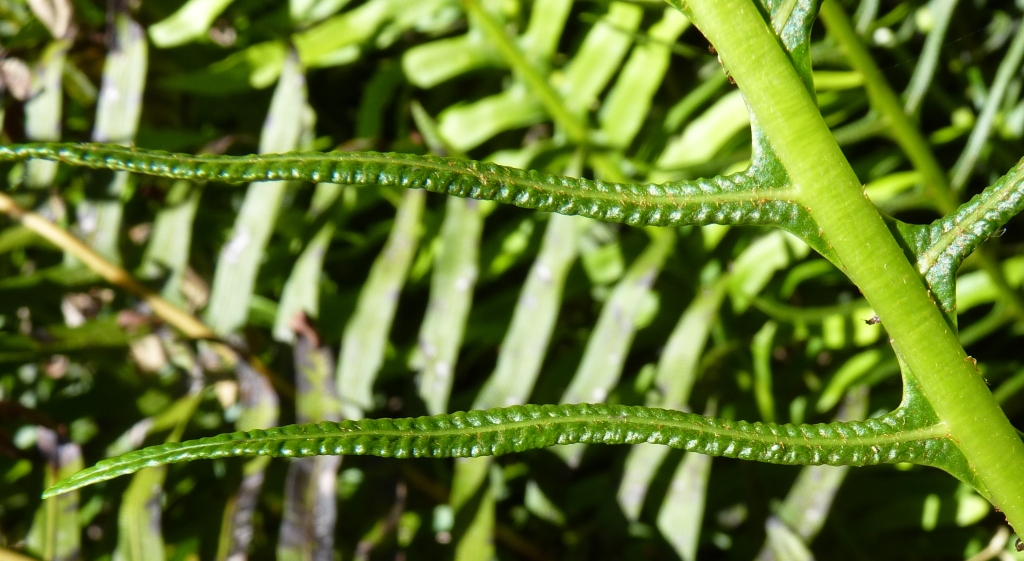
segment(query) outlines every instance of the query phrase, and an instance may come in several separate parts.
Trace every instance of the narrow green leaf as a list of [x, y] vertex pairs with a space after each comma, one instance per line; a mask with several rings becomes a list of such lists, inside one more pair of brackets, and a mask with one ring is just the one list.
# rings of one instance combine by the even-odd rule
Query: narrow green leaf
[[104, 64], [102, 83], [97, 104], [96, 120], [92, 136], [93, 141], [101, 143], [131, 144], [136, 134], [142, 107], [142, 98], [148, 65], [148, 46], [143, 28], [124, 13], [114, 14], [111, 43], [113, 47], [107, 54]]
[[446, 203], [445, 219], [438, 239], [427, 311], [421, 326], [416, 348], [410, 360], [410, 366], [420, 372], [419, 391], [427, 406], [428, 412], [435, 414], [445, 412], [452, 385], [457, 355], [462, 342], [479, 268], [479, 249], [483, 226], [483, 219], [477, 201], [449, 197]]
[[485, 409], [526, 403], [533, 389], [547, 350], [562, 301], [562, 296], [567, 274], [578, 255], [580, 238], [584, 230], [591, 226], [585, 220], [557, 215], [549, 219], [540, 251], [531, 268], [518, 299], [509, 328], [502, 342], [494, 373], [487, 380], [474, 402], [474, 408]]
[[661, 20], [649, 28], [647, 40], [636, 45], [601, 108], [598, 115], [602, 134], [612, 146], [626, 147], [630, 144], [646, 118], [655, 93], [663, 81], [669, 62], [671, 46], [689, 25], [689, 20], [677, 10], [667, 7]]
[[[127, 145], [133, 142], [138, 127], [148, 62], [148, 47], [143, 29], [125, 13], [114, 14], [112, 48], [105, 59], [102, 85], [100, 89], [92, 138], [95, 142]], [[124, 200], [128, 190], [129, 172], [116, 172], [112, 175], [102, 173], [98, 179], [107, 185], [97, 185], [99, 191], [95, 199], [87, 199], [78, 205], [77, 211], [79, 228], [84, 239], [96, 251], [114, 263], [121, 263], [119, 244]]]
[[501, 132], [536, 124], [545, 118], [543, 107], [536, 103], [524, 85], [520, 83], [516, 83], [499, 93], [474, 102], [453, 106], [441, 112], [438, 116], [439, 126], [445, 137], [452, 139], [453, 145], [460, 151], [468, 151], [478, 146]]
[[766, 558], [781, 561], [814, 561], [814, 556], [797, 534], [776, 517], [771, 516], [766, 523], [766, 530], [768, 537], [769, 552]]
[[536, 481], [531, 479], [527, 482], [523, 501], [523, 505], [530, 511], [530, 513], [557, 526], [564, 526], [566, 521], [565, 515], [556, 503], [546, 495]]
[[[249, 187], [235, 221], [230, 239], [222, 249], [212, 284], [209, 304], [205, 316], [209, 326], [217, 333], [227, 334], [243, 326], [248, 318], [249, 306], [258, 272], [289, 183], [279, 182], [257, 182]], [[302, 69], [294, 54], [287, 58], [261, 134], [261, 152], [292, 150], [298, 146], [303, 129], [309, 126], [306, 110], [306, 84]]]
[[[456, 361], [463, 339], [479, 271], [479, 258], [485, 210], [477, 201], [448, 197], [444, 220], [439, 237], [434, 242], [434, 262], [429, 301], [416, 346], [410, 358], [410, 368], [419, 371], [417, 386], [429, 413], [436, 414], [446, 412], [452, 385]], [[454, 156], [464, 155], [452, 152], [450, 145], [441, 135], [436, 123], [417, 102], [412, 105], [413, 117], [427, 144], [434, 153], [448, 153]]]
[[650, 230], [652, 240], [647, 249], [637, 258], [621, 281], [616, 286], [603, 308], [588, 342], [578, 369], [561, 399], [562, 403], [600, 402], [604, 400], [621, 376], [622, 370], [644, 309], [644, 301], [650, 297], [653, 285], [676, 241], [675, 232], [669, 229]]
[[[226, 505], [216, 559], [225, 561], [246, 555], [254, 534], [253, 519], [258, 497], [261, 491], [269, 458], [259, 457], [247, 460], [243, 466], [241, 483]], [[247, 361], [239, 361], [235, 366], [241, 400], [242, 411], [235, 425], [242, 430], [260, 430], [277, 424], [280, 413], [279, 399], [267, 378], [253, 369]]]
[[807, 247], [792, 237], [782, 232], [772, 232], [757, 239], [740, 254], [731, 266], [728, 289], [735, 311], [742, 312], [748, 308], [756, 295], [761, 292], [776, 272], [789, 266], [793, 260], [805, 257], [807, 253]]
[[698, 367], [708, 336], [715, 321], [724, 298], [728, 275], [724, 275], [720, 277], [707, 279], [680, 319], [667, 341], [658, 362], [654, 390], [656, 394], [649, 399], [647, 405], [672, 409], [682, 409], [688, 405], [690, 394], [699, 374]]
[[454, 558], [458, 561], [489, 561], [494, 558], [494, 530], [496, 519], [496, 498], [489, 481], [493, 476], [495, 466], [490, 458], [458, 458], [455, 463], [452, 491], [449, 501], [455, 516], [455, 526], [453, 530], [455, 541], [455, 553]]
[[644, 12], [639, 5], [623, 2], [611, 2], [608, 6], [608, 10], [594, 25], [585, 37], [577, 52], [565, 69], [564, 81], [559, 89], [566, 108], [573, 115], [585, 114], [592, 105], [597, 102], [597, 96], [604, 90], [614, 74], [619, 68], [633, 40], [633, 36], [639, 27]]
[[167, 466], [162, 466], [151, 470], [144, 470], [135, 474], [121, 498], [121, 506], [118, 510], [118, 543], [114, 553], [114, 561], [162, 561], [164, 557], [164, 533], [161, 528], [162, 510], [159, 500], [164, 491], [164, 480], [167, 475]]
[[[863, 299], [849, 301], [830, 306], [812, 307], [804, 307], [785, 304], [765, 296], [757, 296], [752, 301], [753, 306], [777, 321], [791, 323], [801, 326], [811, 323], [823, 324], [824, 329], [828, 329], [837, 322], [840, 330], [840, 343], [834, 345], [829, 340], [830, 348], [841, 348], [845, 346], [846, 321], [860, 322], [859, 326], [855, 324], [853, 329], [857, 343], [861, 345], [873, 343], [878, 337], [869, 335], [874, 331], [881, 330], [877, 325], [868, 325], [864, 322], [872, 317], [873, 312]], [[811, 264], [810, 260], [804, 264]]]
[[693, 114], [717, 95], [729, 82], [724, 72], [712, 76], [697, 86], [678, 102], [668, 111], [661, 129], [666, 134], [674, 134], [684, 124], [689, 121]]
[[873, 348], [854, 355], [843, 363], [833, 375], [819, 397], [815, 409], [819, 412], [824, 412], [829, 410], [837, 404], [847, 392], [852, 387], [874, 370], [878, 370], [878, 364], [885, 359], [892, 360], [892, 354], [877, 348]]
[[519, 46], [526, 60], [538, 68], [543, 68], [551, 63], [553, 58], [556, 54], [559, 41], [562, 36], [573, 5], [572, 0], [536, 0], [532, 3], [530, 20], [526, 30], [518, 39]]
[[651, 483], [657, 474], [670, 450], [666, 447], [647, 444], [637, 444], [632, 447], [626, 458], [623, 476], [619, 484], [617, 495], [618, 503], [627, 519], [632, 522], [638, 521]]
[[385, 39], [379, 41], [378, 47], [385, 47], [406, 30], [413, 27], [417, 21], [430, 20], [438, 12], [458, 5], [452, 0], [425, 0], [418, 2], [406, 2], [399, 0], [372, 0], [346, 12], [332, 17], [292, 36], [292, 40], [304, 65], [311, 67], [331, 66], [352, 61], [358, 56], [360, 45], [369, 41], [387, 24], [394, 23], [394, 27]]
[[712, 457], [695, 453], [687, 453], [677, 467], [657, 515], [656, 524], [661, 533], [683, 561], [696, 561], [701, 527], [704, 515], [708, 481], [711, 473]]
[[[135, 475], [122, 496], [118, 514], [118, 529], [117, 544], [113, 554], [114, 561], [157, 561], [165, 558], [163, 533], [161, 523], [163, 511], [161, 501], [167, 468], [163, 466], [154, 469], [141, 471]], [[180, 437], [202, 397], [201, 393], [197, 392], [179, 399], [171, 412], [176, 419], [175, 426], [166, 442], [177, 443]]]
[[277, 310], [273, 331], [274, 338], [283, 342], [293, 342], [296, 337], [291, 323], [299, 312], [304, 313], [313, 318], [319, 318], [320, 284], [324, 259], [337, 226], [337, 219], [333, 215], [322, 219], [322, 215], [331, 211], [342, 192], [344, 186], [328, 183], [320, 183], [316, 187], [312, 204], [307, 216], [309, 222], [322, 221], [322, 225], [302, 251], [285, 283]]
[[556, 176], [486, 163], [411, 154], [356, 152], [302, 153], [241, 157], [221, 156], [197, 156], [124, 148], [110, 145], [26, 144], [0, 146], [0, 161], [19, 161], [34, 158], [53, 160], [84, 167], [121, 170], [171, 178], [230, 182], [298, 180], [344, 184], [395, 186], [500, 202], [528, 208], [630, 224], [655, 226], [716, 223], [774, 225], [800, 234], [816, 248], [828, 254], [808, 212], [791, 200], [788, 188], [773, 188], [773, 178], [752, 173], [654, 185], [623, 184]]
[[[61, 118], [63, 111], [63, 99], [62, 78], [67, 53], [71, 45], [69, 41], [57, 40], [48, 46], [34, 66], [29, 96], [25, 103], [25, 135], [31, 141], [54, 142], [61, 139]], [[23, 181], [30, 188], [50, 187], [56, 176], [57, 164], [47, 162], [28, 162], [26, 166]]]
[[996, 400], [1002, 405], [1006, 404], [1010, 399], [1018, 394], [1024, 387], [1024, 370], [1019, 370], [994, 389], [993, 394]]
[[725, 95], [687, 126], [681, 134], [670, 141], [655, 164], [658, 169], [651, 177], [655, 180], [665, 180], [673, 178], [678, 175], [674, 170], [705, 163], [715, 156], [724, 145], [740, 132], [750, 128], [751, 120], [742, 97], [738, 90]]
[[775, 407], [772, 389], [773, 384], [771, 363], [774, 347], [774, 340], [779, 325], [769, 319], [754, 336], [751, 345], [754, 374], [753, 390], [759, 413], [763, 420], [770, 423], [775, 421]]
[[[291, 460], [285, 482], [284, 503], [276, 558], [291, 561], [301, 561], [327, 559], [332, 557], [337, 507], [336, 483], [341, 457], [333, 456], [309, 457]], [[334, 366], [331, 349], [320, 345], [317, 335], [307, 323], [296, 320], [297, 335], [294, 350], [296, 385], [296, 420], [301, 423], [315, 422], [323, 420], [336, 421], [340, 418], [340, 404], [333, 381]]]
[[934, 415], [921, 413], [928, 405], [905, 406], [883, 416], [864, 421], [809, 425], [784, 425], [723, 420], [688, 413], [635, 406], [596, 404], [530, 405], [406, 419], [368, 419], [289, 426], [232, 433], [176, 444], [159, 445], [102, 462], [51, 487], [43, 495], [47, 498], [148, 467], [193, 460], [242, 456], [295, 457], [330, 454], [407, 458], [414, 457], [472, 457], [498, 455], [572, 443], [632, 444], [646, 442], [705, 454], [789, 465], [868, 465], [905, 462], [936, 466], [970, 480], [970, 471], [944, 426], [934, 421]]
[[910, 115], [918, 115], [924, 97], [932, 83], [942, 47], [946, 44], [946, 33], [958, 0], [937, 0], [929, 3], [926, 7], [932, 23], [920, 55], [904, 94], [905, 101], [904, 106], [905, 112]]
[[[689, 395], [699, 375], [698, 367], [708, 336], [724, 297], [727, 276], [705, 279], [711, 286], [705, 285], [687, 308], [669, 337], [658, 363], [653, 389], [648, 393], [647, 406], [679, 410], [683, 410], [689, 405]], [[633, 447], [627, 456], [623, 474], [617, 494], [619, 504], [627, 518], [632, 521], [638, 520], [651, 482], [660, 468], [668, 452], [668, 448], [644, 444], [640, 444]], [[691, 469], [679, 471], [680, 475], [699, 472], [695, 464]]]
[[[61, 561], [75, 561], [81, 557], [81, 529], [78, 517], [79, 505], [79, 494], [75, 492], [63, 497], [56, 497], [45, 500], [37, 512], [26, 539], [28, 551], [46, 560]], [[81, 469], [83, 465], [80, 445], [70, 442], [63, 442], [56, 432], [43, 427], [37, 427], [37, 444], [46, 462], [45, 483], [49, 485]]]
[[161, 295], [174, 304], [184, 307], [185, 298], [181, 291], [184, 277], [188, 264], [195, 218], [203, 190], [201, 186], [182, 180], [174, 182], [167, 196], [166, 203], [156, 215], [140, 268], [140, 276], [147, 279], [164, 278]]
[[343, 416], [348, 419], [360, 419], [368, 411], [374, 409], [372, 386], [383, 363], [389, 336], [397, 309], [399, 295], [406, 280], [422, 233], [421, 220], [425, 203], [425, 194], [421, 191], [408, 190], [404, 193], [388, 240], [371, 267], [369, 275], [361, 290], [354, 314], [347, 323], [342, 337], [337, 374], [338, 391], [342, 401]]
[[[652, 240], [647, 249], [639, 256], [616, 286], [603, 307], [594, 329], [589, 338], [579, 366], [561, 399], [563, 403], [601, 402], [606, 400], [610, 392], [621, 377], [624, 365], [643, 314], [650, 313], [653, 286], [668, 256], [674, 248], [676, 239], [675, 231], [668, 229], [650, 230]], [[560, 447], [556, 451], [571, 465], [578, 465], [583, 453], [583, 446]]]
[[[999, 289], [986, 271], [979, 270], [961, 274], [956, 279], [956, 312], [961, 314], [980, 305], [998, 302], [1001, 297]], [[1024, 256], [1007, 258], [1002, 261], [1002, 273], [1008, 285], [1012, 288], [1018, 288], [1024, 280]]]
[[431, 88], [445, 81], [475, 69], [502, 63], [501, 59], [476, 25], [473, 18], [468, 18], [469, 29], [466, 34], [455, 37], [445, 38], [415, 46], [405, 51], [402, 57], [402, 68], [406, 76], [413, 85], [426, 89]]
[[171, 15], [149, 27], [149, 36], [155, 46], [159, 48], [168, 48], [194, 41], [204, 36], [208, 31], [216, 18], [231, 4], [233, 0], [189, 0]]
[[1014, 216], [1024, 209], [1024, 189], [1019, 188], [1024, 179], [1024, 159], [996, 182], [951, 213], [927, 225], [915, 226], [893, 220], [891, 227], [907, 249], [916, 259], [916, 267], [925, 277], [934, 295], [948, 314], [955, 309], [955, 274], [963, 260], [989, 238], [998, 235], [1003, 226]]
[[356, 138], [367, 139], [380, 139], [386, 137], [390, 134], [388, 128], [390, 120], [393, 116], [394, 105], [397, 97], [406, 84], [401, 68], [398, 64], [387, 62], [381, 64], [364, 87], [362, 93], [362, 100], [358, 107], [354, 134]]

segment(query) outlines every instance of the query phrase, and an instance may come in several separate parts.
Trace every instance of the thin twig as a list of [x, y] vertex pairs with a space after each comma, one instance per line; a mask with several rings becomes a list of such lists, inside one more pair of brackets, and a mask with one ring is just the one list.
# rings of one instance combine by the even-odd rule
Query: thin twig
[[209, 340], [215, 352], [229, 361], [242, 360], [249, 363], [256, 371], [267, 378], [278, 391], [287, 396], [294, 396], [294, 388], [265, 366], [257, 357], [222, 340], [210, 327], [194, 316], [182, 310], [142, 284], [123, 268], [112, 263], [67, 231], [37, 213], [24, 209], [5, 193], [0, 193], [0, 213], [6, 214], [61, 249], [72, 255], [111, 284], [132, 294], [147, 303], [154, 315], [181, 332], [189, 339]]
[[192, 339], [217, 339], [216, 335], [209, 327], [193, 316], [183, 311], [143, 285], [124, 269], [108, 261], [83, 242], [65, 230], [38, 214], [20, 207], [9, 195], [0, 192], [0, 211], [21, 222], [24, 226], [78, 259], [90, 269], [112, 284], [129, 292], [146, 302], [152, 310], [154, 314]]

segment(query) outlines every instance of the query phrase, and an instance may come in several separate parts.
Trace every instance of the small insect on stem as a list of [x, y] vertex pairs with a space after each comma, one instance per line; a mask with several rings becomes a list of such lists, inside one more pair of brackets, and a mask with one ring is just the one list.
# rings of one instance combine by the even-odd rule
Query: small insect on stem
[[988, 385], [990, 385], [988, 381], [982, 374], [980, 370], [977, 365], [978, 361], [973, 357], [967, 356], [964, 360], [972, 365], [975, 371], [981, 376], [983, 381]]
[[1019, 552], [1024, 551], [1024, 542], [1019, 538], [1018, 538], [1015, 543], [1015, 550]]
[[715, 45], [709, 44], [708, 49], [711, 54], [717, 56], [719, 64], [722, 66], [726, 76], [728, 80], [731, 85], [736, 85], [736, 81], [731, 75], [727, 68], [725, 69], [720, 56], [719, 57], [717, 51], [714, 46]]
[[866, 320], [864, 320], [867, 325], [874, 325], [882, 323], [878, 315], [874, 315], [873, 317]]

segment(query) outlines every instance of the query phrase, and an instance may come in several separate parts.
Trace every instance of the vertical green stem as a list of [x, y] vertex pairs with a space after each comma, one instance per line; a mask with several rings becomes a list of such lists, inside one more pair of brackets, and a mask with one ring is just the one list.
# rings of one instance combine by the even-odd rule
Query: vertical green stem
[[[944, 171], [918, 128], [904, 111], [895, 93], [886, 81], [883, 74], [860, 39], [840, 5], [834, 0], [827, 0], [821, 5], [820, 17], [829, 32], [844, 49], [852, 67], [861, 73], [872, 105], [888, 123], [890, 135], [903, 150], [914, 166], [924, 177], [926, 193], [940, 213], [947, 214], [954, 211], [959, 205], [956, 195], [951, 190]], [[1000, 292], [1003, 300], [1018, 322], [1024, 322], [1024, 301], [1014, 288], [1010, 287], [996, 259], [991, 255], [990, 250], [984, 246], [977, 251], [982, 267], [989, 275]]]
[[853, 280], [880, 317], [893, 342], [919, 380], [921, 389], [978, 475], [984, 491], [1015, 527], [1024, 527], [1024, 446], [959, 344], [927, 290], [922, 278], [907, 260], [874, 207], [862, 193], [862, 187], [776, 37], [751, 0], [689, 0], [688, 7], [696, 24], [714, 45], [727, 69], [736, 81], [793, 181], [797, 199], [807, 207], [832, 245], [845, 273]]

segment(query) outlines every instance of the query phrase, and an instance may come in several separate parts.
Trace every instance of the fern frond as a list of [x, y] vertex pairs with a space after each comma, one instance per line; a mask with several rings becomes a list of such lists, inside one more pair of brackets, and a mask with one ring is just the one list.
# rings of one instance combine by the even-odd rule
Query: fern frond
[[154, 446], [103, 461], [54, 485], [43, 494], [50, 497], [145, 468], [192, 460], [242, 456], [301, 457], [317, 455], [366, 455], [401, 458], [473, 457], [498, 455], [574, 443], [629, 444], [652, 443], [704, 454], [788, 465], [867, 465], [908, 462], [940, 467], [962, 478], [969, 477], [964, 459], [941, 423], [929, 423], [928, 417], [900, 408], [890, 414], [868, 420], [809, 425], [753, 423], [712, 418], [683, 412], [634, 406], [598, 404], [531, 405], [403, 419], [369, 419], [284, 426], [279, 428], [230, 433], [191, 441]]
[[238, 182], [289, 180], [413, 188], [462, 197], [495, 201], [526, 208], [624, 223], [637, 226], [662, 226], [692, 224], [743, 224], [777, 226], [798, 233], [809, 231], [810, 217], [802, 207], [788, 198], [787, 188], [768, 188], [757, 174], [743, 174], [658, 185], [624, 184], [564, 177], [506, 167], [495, 164], [440, 157], [393, 153], [354, 152], [296, 153], [244, 156], [197, 156], [98, 144], [41, 143], [0, 147], [0, 161], [42, 159], [91, 168], [129, 171], [153, 176], [200, 181]]

